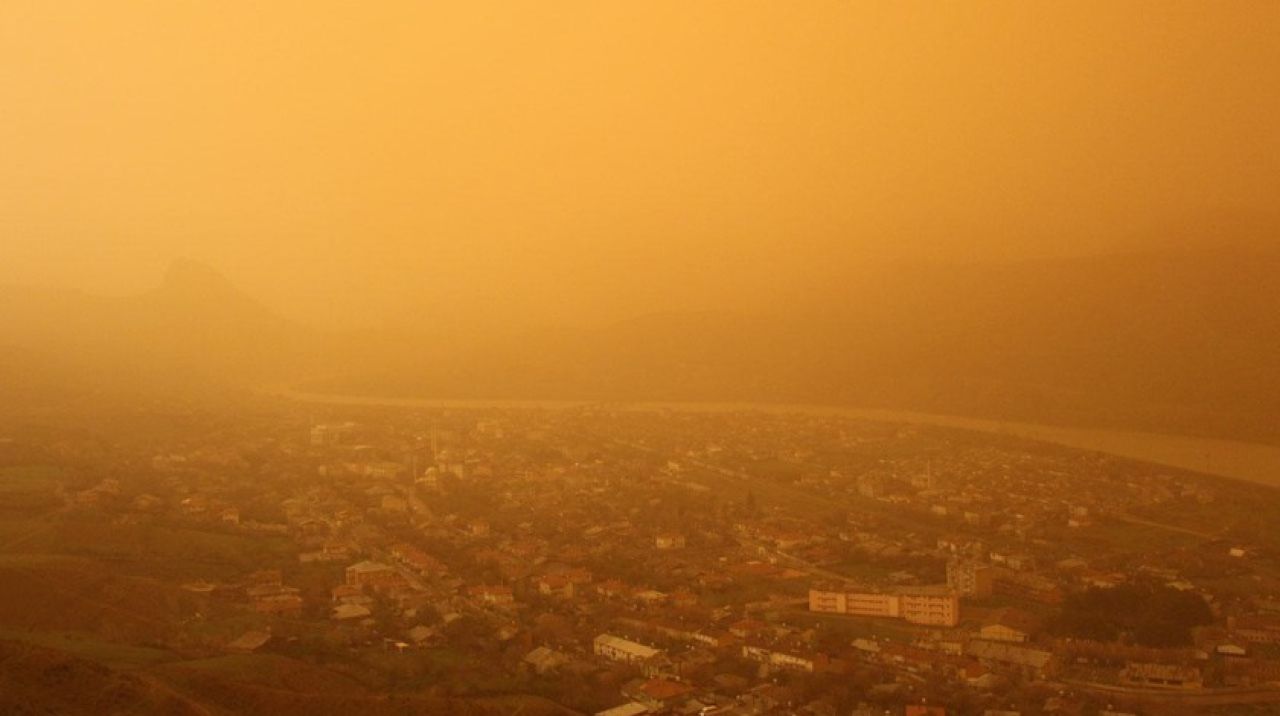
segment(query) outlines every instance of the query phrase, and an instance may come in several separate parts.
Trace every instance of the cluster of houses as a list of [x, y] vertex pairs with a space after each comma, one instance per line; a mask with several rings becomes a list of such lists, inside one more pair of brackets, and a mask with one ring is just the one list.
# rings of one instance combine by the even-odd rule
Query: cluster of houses
[[[111, 479], [71, 497], [80, 504], [289, 544], [288, 559], [219, 583], [189, 579], [182, 586], [194, 595], [228, 595], [262, 622], [225, 647], [238, 652], [270, 648], [272, 634], [312, 630], [349, 649], [391, 647], [404, 658], [461, 643], [455, 624], [479, 625], [464, 636], [515, 657], [492, 665], [550, 683], [573, 679], [602, 685], [581, 701], [606, 714], [823, 712], [837, 703], [804, 690], [828, 677], [875, 682], [851, 698], [929, 714], [946, 705], [918, 703], [933, 685], [964, 690], [995, 705], [1038, 683], [1072, 681], [1083, 700], [1092, 686], [1156, 692], [1267, 686], [1280, 670], [1280, 596], [1280, 574], [1268, 543], [1231, 541], [1186, 517], [1236, 498], [1231, 486], [1080, 453], [830, 417], [601, 412], [519, 412], [423, 419], [413, 425], [333, 421], [263, 443], [289, 476], [237, 484], [220, 476], [251, 469], [231, 449], [157, 455], [150, 466], [166, 488], [136, 489]], [[1202, 595], [1218, 619], [1187, 648], [1102, 654], [1111, 645], [1068, 645], [1044, 626], [1073, 592], [1114, 587], [1140, 579]], [[1218, 588], [1219, 580], [1254, 578], [1258, 593], [1244, 597]], [[1124, 543], [1125, 530], [1165, 530], [1179, 539]]]

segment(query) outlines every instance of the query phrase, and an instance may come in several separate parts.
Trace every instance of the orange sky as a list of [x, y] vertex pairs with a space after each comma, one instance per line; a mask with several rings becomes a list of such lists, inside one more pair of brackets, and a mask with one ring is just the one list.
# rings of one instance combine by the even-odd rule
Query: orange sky
[[355, 326], [452, 309], [455, 317], [548, 322], [607, 319], [652, 310], [759, 304], [769, 286], [791, 286], [884, 256], [983, 258], [1106, 250], [1158, 237], [1189, 217], [1275, 211], [1280, 173], [1280, 2], [911, 2], [693, 0], [628, 2], [190, 1], [4, 0], [0, 19], [0, 282], [44, 283], [118, 292], [147, 288], [174, 256], [204, 259], [289, 316]]

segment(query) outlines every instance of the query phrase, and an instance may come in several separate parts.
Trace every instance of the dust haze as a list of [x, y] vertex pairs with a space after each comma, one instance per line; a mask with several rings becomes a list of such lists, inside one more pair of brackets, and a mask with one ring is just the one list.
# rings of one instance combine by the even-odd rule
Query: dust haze
[[1268, 2], [893, 2], [277, 1], [266, 3], [6, 0], [0, 21], [0, 581], [0, 709], [19, 713], [912, 714], [1262, 713], [1280, 702], [1280, 545], [1274, 529], [1280, 469], [1280, 4]]

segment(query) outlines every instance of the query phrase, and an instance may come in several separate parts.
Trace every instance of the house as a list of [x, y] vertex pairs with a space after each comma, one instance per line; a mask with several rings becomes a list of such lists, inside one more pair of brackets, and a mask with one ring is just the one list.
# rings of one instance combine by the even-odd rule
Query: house
[[571, 661], [570, 657], [546, 646], [539, 646], [526, 654], [522, 659], [522, 663], [527, 664], [539, 675], [552, 673]]
[[1056, 582], [1044, 576], [1010, 569], [1000, 569], [995, 572], [994, 591], [997, 594], [1026, 599], [1046, 604], [1058, 604], [1063, 601], [1063, 591]]
[[604, 582], [597, 584], [595, 588], [597, 593], [602, 597], [611, 598], [627, 597], [631, 595], [633, 591], [631, 587], [620, 581], [615, 579], [611, 579]]
[[666, 532], [658, 534], [655, 539], [655, 545], [658, 550], [668, 550], [681, 549], [686, 546], [686, 541], [683, 534]]
[[633, 682], [623, 687], [622, 695], [646, 706], [655, 711], [671, 707], [693, 694], [694, 690], [692, 686], [668, 679], [660, 678], [654, 678], [646, 680]]
[[225, 648], [229, 651], [237, 653], [252, 653], [259, 650], [271, 640], [272, 636], [271, 632], [269, 631], [248, 631], [233, 641], [228, 644]]
[[676, 607], [684, 608], [693, 607], [698, 604], [698, 598], [696, 594], [686, 589], [682, 588], [671, 594], [671, 604]]
[[1233, 657], [1243, 657], [1247, 656], [1247, 648], [1241, 645], [1230, 643], [1224, 643], [1216, 646], [1215, 653], [1222, 656]]
[[812, 673], [817, 669], [819, 660], [814, 656], [807, 656], [780, 651], [758, 646], [744, 645], [742, 649], [742, 657], [780, 669]]
[[655, 605], [663, 602], [668, 598], [665, 593], [655, 590], [643, 590], [632, 595], [637, 602], [648, 605]]
[[1029, 638], [1027, 633], [1002, 623], [997, 623], [984, 624], [980, 629], [978, 635], [980, 639], [993, 641], [1010, 642], [1025, 642]]
[[1126, 685], [1147, 687], [1177, 689], [1196, 689], [1203, 688], [1203, 680], [1200, 670], [1193, 666], [1140, 662], [1129, 662], [1120, 673], [1120, 681]]
[[394, 568], [383, 563], [366, 560], [350, 566], [346, 568], [345, 573], [346, 584], [356, 586], [381, 586], [397, 580], [401, 577]]
[[399, 563], [421, 577], [430, 577], [441, 576], [447, 573], [447, 567], [441, 562], [415, 546], [405, 543], [398, 543], [391, 548], [391, 555]]
[[728, 629], [731, 635], [743, 639], [752, 638], [768, 632], [772, 629], [769, 624], [759, 620], [749, 618], [745, 618], [729, 625]]
[[1237, 638], [1248, 642], [1258, 644], [1280, 644], [1280, 618], [1272, 615], [1247, 615], [1228, 618], [1228, 627]]
[[662, 654], [662, 650], [658, 649], [610, 634], [605, 633], [597, 636], [593, 641], [593, 651], [596, 655], [615, 661], [632, 664], [640, 664]]
[[513, 604], [515, 600], [511, 587], [503, 585], [473, 585], [467, 591], [469, 596], [485, 604], [500, 606]]
[[357, 603], [366, 604], [372, 602], [372, 597], [366, 595], [361, 586], [346, 584], [334, 586], [331, 590], [331, 601], [336, 604], [351, 603]]
[[650, 713], [650, 709], [645, 705], [635, 701], [631, 701], [603, 711], [596, 712], [595, 716], [639, 716]]
[[331, 614], [331, 619], [341, 621], [346, 621], [366, 618], [372, 614], [371, 610], [365, 606], [354, 604], [340, 604], [332, 609]]
[[1034, 616], [1022, 610], [1007, 608], [1000, 611], [980, 628], [978, 637], [985, 640], [1021, 643], [1028, 640], [1035, 627], [1036, 620]]
[[594, 574], [588, 569], [578, 567], [566, 569], [563, 573], [568, 579], [576, 585], [582, 585], [591, 584], [594, 580]]
[[1001, 642], [978, 640], [971, 640], [966, 647], [966, 654], [978, 658], [981, 662], [1015, 667], [1038, 676], [1046, 675], [1052, 672], [1054, 665], [1053, 654], [1047, 651]]
[[303, 601], [299, 594], [284, 592], [276, 594], [265, 595], [256, 598], [253, 603], [254, 609], [259, 613], [273, 616], [300, 617], [303, 609]]
[[275, 568], [258, 570], [249, 574], [245, 580], [246, 586], [273, 585], [280, 586], [283, 581], [281, 570]]
[[410, 643], [418, 645], [424, 645], [436, 639], [440, 636], [440, 631], [436, 628], [420, 624], [406, 631], [406, 637]]
[[546, 596], [564, 599], [568, 599], [574, 597], [574, 584], [569, 578], [562, 574], [549, 574], [539, 577], [536, 581], [536, 585], [539, 593]]

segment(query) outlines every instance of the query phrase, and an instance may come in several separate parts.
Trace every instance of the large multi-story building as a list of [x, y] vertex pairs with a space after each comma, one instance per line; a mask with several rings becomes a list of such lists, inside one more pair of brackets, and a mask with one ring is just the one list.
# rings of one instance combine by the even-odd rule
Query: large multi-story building
[[844, 613], [856, 615], [876, 617], [891, 617], [896, 618], [901, 616], [901, 603], [898, 595], [893, 593], [862, 591], [848, 591], [844, 595], [845, 606]]
[[905, 621], [916, 624], [954, 627], [959, 621], [959, 599], [957, 594], [945, 588], [914, 590], [900, 594], [900, 615]]
[[900, 618], [911, 623], [938, 626], [955, 626], [959, 621], [959, 596], [948, 588], [926, 587], [907, 588], [890, 591], [873, 591], [857, 588], [814, 587], [809, 594], [810, 611], [873, 617]]
[[970, 560], [952, 559], [946, 565], [946, 577], [947, 587], [961, 596], [983, 597], [990, 596], [993, 590], [994, 571], [991, 566]]

